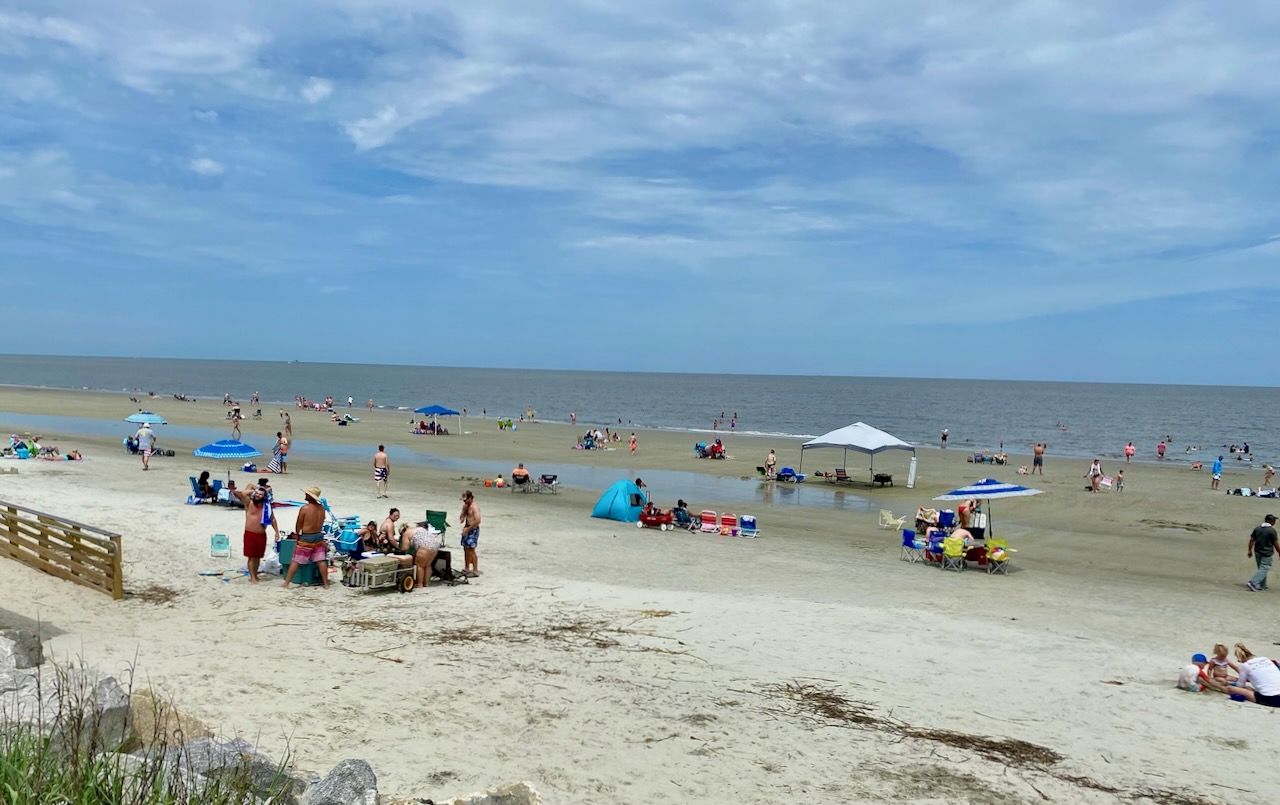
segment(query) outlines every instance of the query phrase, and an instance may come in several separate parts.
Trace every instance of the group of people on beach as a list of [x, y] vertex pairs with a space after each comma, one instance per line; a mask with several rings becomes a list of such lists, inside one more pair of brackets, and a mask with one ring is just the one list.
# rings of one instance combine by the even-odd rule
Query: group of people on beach
[[74, 449], [63, 453], [57, 445], [42, 445], [40, 440], [44, 437], [38, 435], [25, 439], [20, 437], [16, 434], [11, 434], [5, 453], [8, 456], [20, 455], [19, 450], [25, 450], [29, 457], [39, 459], [54, 461], [78, 461], [83, 460], [83, 454], [78, 450]]
[[1235, 701], [1248, 701], [1268, 707], [1280, 708], [1280, 664], [1269, 658], [1255, 655], [1242, 643], [1234, 644], [1234, 659], [1224, 644], [1214, 645], [1212, 657], [1202, 653], [1193, 654], [1190, 663], [1180, 671], [1177, 684], [1179, 688], [1194, 692], [1215, 692], [1227, 694]]

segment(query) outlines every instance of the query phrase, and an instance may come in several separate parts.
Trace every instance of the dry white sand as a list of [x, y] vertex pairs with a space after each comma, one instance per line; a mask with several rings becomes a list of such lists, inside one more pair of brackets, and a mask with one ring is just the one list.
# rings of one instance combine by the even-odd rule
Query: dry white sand
[[[209, 534], [228, 533], [238, 549], [242, 514], [216, 507], [181, 505], [199, 463], [184, 457], [158, 460], [147, 474], [103, 440], [79, 439], [94, 459], [86, 463], [4, 462], [22, 472], [0, 476], [0, 498], [124, 533], [129, 598], [120, 603], [9, 561], [0, 561], [0, 622], [40, 619], [55, 653], [117, 672], [134, 663], [140, 678], [227, 735], [241, 734], [277, 755], [291, 746], [297, 768], [323, 771], [346, 756], [370, 759], [387, 793], [436, 798], [519, 778], [533, 781], [550, 802], [1118, 802], [1145, 792], [1176, 792], [1188, 802], [1271, 802], [1280, 779], [1273, 752], [1280, 712], [1176, 690], [1172, 682], [1191, 652], [1242, 639], [1261, 655], [1275, 653], [1275, 598], [1245, 593], [1244, 541], [1268, 504], [1209, 493], [1204, 476], [1134, 464], [1126, 493], [1094, 496], [1080, 491], [1083, 463], [1051, 458], [1041, 497], [998, 505], [996, 526], [1019, 550], [1013, 575], [955, 574], [898, 561], [897, 534], [877, 528], [875, 513], [758, 507], [765, 535], [754, 541], [648, 530], [587, 517], [596, 494], [572, 488], [553, 498], [482, 489], [481, 577], [468, 586], [436, 586], [410, 594], [254, 585], [234, 573], [242, 561], [209, 559]], [[381, 515], [366, 468], [302, 464], [273, 483], [284, 496], [315, 482], [339, 514]], [[393, 476], [391, 503], [414, 515], [429, 506], [456, 512], [458, 494], [472, 483], [441, 473], [403, 471]], [[872, 493], [902, 512], [980, 474], [957, 454], [922, 456], [924, 487]], [[686, 451], [686, 439], [645, 433], [646, 449]], [[549, 448], [531, 441], [506, 455], [550, 463]], [[450, 450], [501, 455], [502, 443], [451, 442]], [[1062, 757], [1055, 763], [1026, 746], [986, 747], [986, 739], [1024, 741]], [[196, 574], [210, 568], [227, 570], [229, 582]], [[152, 603], [144, 593], [174, 593], [169, 603]]]

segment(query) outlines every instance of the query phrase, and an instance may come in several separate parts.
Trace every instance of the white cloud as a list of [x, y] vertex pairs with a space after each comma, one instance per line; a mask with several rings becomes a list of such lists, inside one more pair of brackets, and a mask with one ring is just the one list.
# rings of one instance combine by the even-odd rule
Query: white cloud
[[193, 110], [191, 114], [193, 119], [199, 122], [211, 124], [218, 124], [220, 117], [216, 110]]
[[318, 103], [331, 95], [334, 89], [334, 82], [321, 78], [315, 77], [311, 77], [304, 85], [301, 91], [302, 97], [308, 102], [313, 104]]
[[194, 172], [203, 176], [215, 176], [223, 174], [226, 170], [225, 166], [217, 161], [207, 157], [200, 157], [192, 160], [189, 164], [189, 168]]

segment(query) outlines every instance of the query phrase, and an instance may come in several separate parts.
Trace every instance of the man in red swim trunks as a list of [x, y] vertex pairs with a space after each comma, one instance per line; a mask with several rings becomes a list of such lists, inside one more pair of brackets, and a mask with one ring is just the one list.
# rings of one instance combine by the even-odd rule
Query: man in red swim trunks
[[[260, 579], [258, 571], [261, 561], [265, 554], [267, 539], [263, 508], [268, 491], [262, 486], [255, 485], [232, 491], [243, 505], [245, 512], [245, 524], [243, 536], [243, 553], [246, 558], [251, 583], [258, 583]], [[276, 539], [279, 539], [279, 532], [273, 511], [269, 515], [268, 522], [275, 531]]]

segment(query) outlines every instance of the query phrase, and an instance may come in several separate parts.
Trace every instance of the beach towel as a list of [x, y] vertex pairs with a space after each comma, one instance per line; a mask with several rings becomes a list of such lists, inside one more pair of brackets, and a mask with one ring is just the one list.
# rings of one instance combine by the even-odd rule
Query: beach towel
[[272, 473], [280, 473], [282, 469], [281, 460], [282, 455], [279, 449], [274, 449], [273, 452], [271, 461], [269, 462], [268, 471]]
[[263, 502], [261, 520], [261, 524], [264, 528], [270, 526], [273, 518], [273, 493], [268, 491]]

